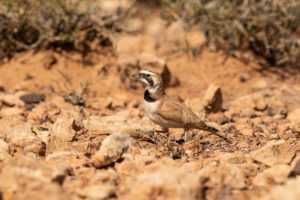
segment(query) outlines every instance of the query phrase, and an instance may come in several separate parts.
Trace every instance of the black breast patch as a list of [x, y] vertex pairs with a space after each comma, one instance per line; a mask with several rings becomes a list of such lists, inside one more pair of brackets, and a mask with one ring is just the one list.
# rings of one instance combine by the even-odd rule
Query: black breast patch
[[151, 96], [151, 95], [148, 90], [145, 90], [144, 96], [144, 100], [148, 102], [154, 102], [157, 100], [155, 99]]

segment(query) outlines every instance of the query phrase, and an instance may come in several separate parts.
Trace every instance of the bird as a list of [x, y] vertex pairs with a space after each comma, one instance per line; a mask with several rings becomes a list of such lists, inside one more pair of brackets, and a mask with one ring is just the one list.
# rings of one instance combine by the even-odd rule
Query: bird
[[162, 76], [158, 73], [148, 70], [144, 69], [136, 73], [131, 75], [139, 81], [145, 84], [144, 99], [144, 108], [147, 115], [150, 120], [161, 127], [163, 132], [167, 133], [169, 130], [169, 128], [183, 128], [185, 137], [184, 140], [186, 144], [188, 137], [188, 131], [192, 129], [204, 130], [214, 134], [225, 139], [228, 143], [229, 141], [224, 134], [220, 133], [216, 128], [209, 126], [200, 119], [199, 117], [183, 104], [172, 99], [166, 94], [165, 89], [163, 82]]

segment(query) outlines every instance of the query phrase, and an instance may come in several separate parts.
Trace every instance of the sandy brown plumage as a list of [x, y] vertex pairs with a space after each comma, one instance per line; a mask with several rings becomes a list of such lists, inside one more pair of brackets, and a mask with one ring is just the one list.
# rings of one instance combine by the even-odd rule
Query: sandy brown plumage
[[168, 130], [168, 128], [183, 128], [185, 131], [185, 142], [187, 139], [187, 131], [191, 129], [197, 129], [211, 132], [225, 139], [230, 142], [225, 136], [216, 129], [207, 125], [195, 114], [188, 108], [185, 105], [173, 100], [166, 95], [163, 85], [162, 77], [158, 74], [147, 70], [143, 70], [136, 74], [134, 76], [147, 85], [144, 95], [144, 104], [145, 110], [150, 120], [157, 124], [161, 126], [163, 130]]

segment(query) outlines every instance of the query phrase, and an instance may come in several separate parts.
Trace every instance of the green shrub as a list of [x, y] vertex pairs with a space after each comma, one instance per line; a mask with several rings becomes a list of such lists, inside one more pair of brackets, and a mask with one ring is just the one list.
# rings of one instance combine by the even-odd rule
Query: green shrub
[[171, 21], [178, 19], [182, 19], [190, 25], [200, 24], [202, 29], [206, 35], [210, 46], [217, 50], [222, 49], [227, 51], [240, 50], [245, 51], [250, 50], [257, 55], [266, 59], [270, 64], [278, 66], [289, 65], [300, 68], [300, 0], [207, 0], [163, 0], [163, 6], [162, 13], [163, 17]]

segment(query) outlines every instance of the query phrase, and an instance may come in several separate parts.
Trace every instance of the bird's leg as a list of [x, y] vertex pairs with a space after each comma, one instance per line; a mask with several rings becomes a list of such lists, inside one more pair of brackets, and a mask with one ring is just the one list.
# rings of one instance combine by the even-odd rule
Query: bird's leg
[[188, 135], [188, 129], [184, 129], [185, 137], [185, 143], [187, 143]]

